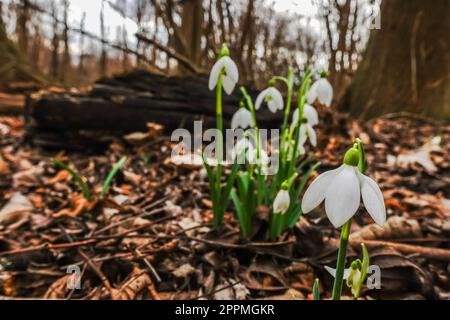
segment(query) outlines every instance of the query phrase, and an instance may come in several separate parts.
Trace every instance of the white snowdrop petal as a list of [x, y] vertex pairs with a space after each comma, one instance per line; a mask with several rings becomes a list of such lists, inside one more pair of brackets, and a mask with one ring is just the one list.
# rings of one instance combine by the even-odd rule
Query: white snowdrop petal
[[299, 143], [297, 150], [298, 150], [299, 155], [302, 155], [306, 154], [306, 149], [305, 151], [304, 143], [302, 144]]
[[306, 214], [312, 210], [320, 204], [324, 199], [328, 188], [333, 180], [336, 176], [343, 168], [343, 166], [339, 167], [339, 168], [323, 173], [316, 178], [309, 187], [306, 191], [303, 197], [301, 206], [302, 208], [302, 212]]
[[333, 89], [331, 85], [327, 79], [323, 78], [317, 81], [316, 91], [317, 97], [320, 103], [325, 105], [327, 106], [331, 106], [332, 101], [333, 97]]
[[270, 100], [269, 100], [267, 104], [269, 109], [272, 113], [276, 113], [277, 111], [277, 106], [274, 100], [272, 99]]
[[316, 88], [317, 86], [317, 82], [315, 82], [310, 88], [307, 94], [307, 98], [308, 104], [313, 104], [317, 98]]
[[[336, 269], [326, 266], [324, 266], [324, 267], [328, 273], [330, 273], [335, 279], [336, 275]], [[350, 273], [350, 268], [345, 268], [344, 271], [343, 279], [347, 279], [349, 277]]]
[[283, 110], [284, 106], [284, 103], [282, 95], [279, 91], [279, 90], [273, 87], [271, 87], [270, 89], [269, 87], [270, 93], [271, 98], [272, 96], [272, 101], [273, 101], [275, 105], [275, 109]]
[[304, 155], [306, 152], [304, 145], [305, 145], [307, 139], [306, 135], [301, 135], [299, 139], [298, 146], [298, 151], [300, 155]]
[[245, 129], [252, 126], [252, 119], [250, 111], [244, 108], [241, 108], [233, 115], [231, 123], [231, 128], [234, 129], [240, 128]]
[[225, 56], [221, 58], [223, 65], [224, 66], [228, 77], [235, 83], [236, 83], [239, 81], [239, 77], [238, 68], [236, 64], [230, 57], [226, 56]]
[[[305, 104], [303, 114], [304, 112], [304, 118], [306, 118], [307, 119], [309, 124], [312, 126], [318, 125], [319, 121], [318, 113], [314, 107], [308, 104]], [[297, 115], [298, 117], [298, 112]]]
[[382, 193], [376, 182], [371, 178], [361, 174], [362, 178], [361, 193], [364, 205], [366, 209], [370, 215], [378, 225], [383, 226], [386, 220], [386, 212], [384, 200]]
[[235, 86], [235, 82], [228, 76], [222, 75], [222, 84], [225, 91], [229, 96], [233, 91]]
[[253, 149], [253, 146], [250, 141], [246, 138], [242, 138], [238, 140], [233, 149], [232, 155], [232, 159], [235, 160], [237, 156], [239, 160], [238, 161], [239, 163], [244, 164], [245, 162], [245, 157], [248, 152]]
[[299, 119], [298, 120], [299, 116], [299, 110], [300, 109], [296, 108], [293, 114], [292, 118], [292, 122], [295, 124], [297, 123]]
[[312, 145], [315, 147], [317, 146], [317, 136], [315, 131], [310, 124], [306, 124], [306, 128], [308, 133], [308, 136]]
[[306, 142], [307, 138], [307, 130], [306, 125], [307, 124], [303, 123], [300, 126], [299, 132], [300, 138], [300, 139], [304, 139]]
[[282, 191], [279, 191], [274, 201], [273, 208], [274, 213], [279, 213], [284, 214], [287, 210], [288, 209], [290, 204], [290, 200], [288, 191], [284, 190], [280, 190]]
[[209, 78], [209, 89], [212, 90], [216, 87], [218, 80], [220, 74], [221, 74], [223, 66], [222, 60], [221, 59], [216, 62], [211, 70]]
[[261, 92], [260, 93], [257, 97], [255, 104], [255, 109], [258, 110], [259, 110], [268, 92], [268, 89], [266, 89]]
[[324, 266], [324, 267], [328, 273], [330, 273], [333, 277], [334, 279], [336, 276], [336, 269], [332, 268], [328, 266]]
[[231, 128], [233, 129], [237, 129], [239, 127], [240, 123], [240, 115], [239, 110], [236, 112], [235, 112], [232, 118], [231, 123]]
[[346, 279], [344, 280], [348, 279], [348, 276], [349, 278], [351, 272], [350, 268], [348, 268], [344, 269], [344, 271], [343, 279]]
[[361, 197], [360, 192], [359, 183], [355, 167], [349, 166], [344, 164], [342, 170], [336, 175], [326, 191], [325, 200], [325, 208], [328, 218], [335, 228], [339, 228], [349, 220], [357, 211], [359, 207]]

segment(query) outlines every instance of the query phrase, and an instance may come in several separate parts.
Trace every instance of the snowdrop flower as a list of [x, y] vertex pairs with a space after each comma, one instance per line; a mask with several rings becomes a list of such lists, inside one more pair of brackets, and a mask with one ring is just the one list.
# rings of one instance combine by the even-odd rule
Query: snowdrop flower
[[[353, 268], [348, 268], [344, 269], [344, 272], [343, 279], [346, 280], [347, 286], [352, 289], [351, 290], [352, 294], [355, 295], [356, 293], [357, 288], [360, 283], [361, 278], [362, 274], [361, 269], [351, 267]], [[326, 266], [325, 265], [325, 268], [335, 279], [336, 275], [336, 269]]]
[[283, 110], [284, 106], [284, 103], [283, 98], [280, 92], [274, 87], [269, 87], [261, 92], [258, 96], [255, 103], [255, 110], [259, 110], [263, 102], [266, 102], [270, 111], [275, 114], [278, 110]]
[[212, 90], [216, 87], [220, 77], [222, 85], [226, 92], [226, 93], [230, 95], [234, 89], [235, 85], [238, 83], [239, 79], [238, 69], [236, 64], [229, 56], [229, 49], [224, 45], [221, 51], [220, 58], [214, 65], [211, 71], [209, 79], [209, 89]]
[[[319, 121], [318, 113], [317, 112], [315, 108], [309, 104], [305, 104], [303, 110], [303, 118], [307, 120], [310, 125], [313, 126], [318, 125]], [[299, 110], [297, 107], [293, 114], [293, 122], [294, 124], [298, 122], [299, 114]]]
[[285, 214], [288, 209], [290, 205], [290, 200], [289, 191], [286, 189], [282, 187], [282, 188], [278, 193], [274, 201], [273, 206], [273, 213], [276, 214]]
[[248, 160], [250, 164], [258, 164], [262, 166], [265, 166], [269, 164], [270, 160], [268, 155], [266, 151], [261, 148], [260, 147], [259, 154], [259, 161], [258, 158], [258, 149], [256, 148], [250, 148], [248, 151]]
[[299, 132], [300, 137], [299, 141], [299, 145], [304, 145], [304, 144], [308, 138], [313, 146], [316, 147], [317, 145], [317, 136], [315, 131], [313, 127], [307, 122], [301, 124]]
[[[300, 136], [298, 146], [298, 150], [301, 155], [305, 153], [304, 145], [308, 138], [313, 146], [317, 146], [317, 136], [315, 130], [312, 128], [319, 123], [318, 114], [315, 108], [308, 104], [304, 104], [302, 124], [301, 122], [300, 127], [299, 134]], [[297, 123], [299, 119], [299, 109], [297, 108], [293, 115], [293, 124]]]
[[320, 103], [325, 105], [329, 107], [331, 105], [333, 97], [333, 89], [331, 85], [328, 80], [324, 77], [322, 77], [322, 78], [318, 80], [313, 84], [308, 92], [307, 97], [308, 102], [309, 104], [313, 104], [318, 99]]
[[244, 107], [242, 107], [233, 115], [231, 123], [231, 128], [234, 129], [240, 128], [245, 129], [252, 126], [253, 121], [252, 120], [252, 116], [251, 112]]
[[[324, 267], [328, 273], [330, 273], [335, 279], [336, 275], [336, 269], [332, 268], [328, 266], [324, 266]], [[346, 268], [345, 270], [344, 268], [344, 274], [343, 279], [348, 279], [348, 278], [350, 274], [350, 268]]]
[[383, 226], [386, 219], [386, 211], [382, 192], [375, 181], [359, 172], [358, 168], [359, 156], [357, 149], [353, 148], [346, 152], [343, 165], [336, 169], [323, 173], [316, 178], [304, 194], [302, 202], [302, 211], [306, 214], [316, 207], [325, 199], [325, 211], [331, 223], [337, 228], [341, 227], [357, 212], [361, 200], [361, 196], [366, 209], [371, 216], [378, 225]]
[[[255, 148], [248, 138], [244, 137], [244, 138], [239, 139], [235, 145], [232, 151], [232, 159], [234, 160], [238, 157], [240, 158], [239, 159], [238, 163], [242, 164], [244, 163], [246, 158], [249, 159], [247, 158], [253, 157], [254, 151]], [[246, 157], [245, 159], [244, 157], [245, 155]]]

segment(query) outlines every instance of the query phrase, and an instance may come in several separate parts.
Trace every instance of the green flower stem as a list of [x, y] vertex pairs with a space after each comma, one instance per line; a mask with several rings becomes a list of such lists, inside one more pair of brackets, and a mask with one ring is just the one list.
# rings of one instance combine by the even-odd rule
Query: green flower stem
[[344, 270], [345, 270], [346, 254], [348, 241], [349, 237], [352, 220], [351, 218], [342, 228], [341, 233], [340, 244], [339, 248], [337, 261], [336, 274], [333, 287], [332, 296], [332, 300], [340, 300], [343, 282]]
[[320, 283], [318, 278], [316, 278], [314, 282], [313, 289], [313, 300], [320, 300]]
[[306, 95], [311, 85], [311, 71], [307, 70], [305, 74], [300, 88], [298, 94], [298, 103], [297, 107], [299, 111], [298, 123], [293, 123], [289, 131], [289, 136], [288, 141], [292, 141], [292, 136], [293, 134], [295, 139], [294, 144], [292, 151], [292, 159], [290, 163], [288, 172], [287, 173], [289, 176], [292, 172], [293, 168], [297, 154], [297, 150], [299, 141], [299, 134], [301, 123], [303, 116], [304, 105], [306, 104]]
[[283, 123], [282, 128], [283, 132], [286, 129], [289, 116], [291, 108], [292, 97], [293, 93], [294, 79], [294, 74], [293, 70], [290, 66], [288, 70], [288, 75], [286, 83], [288, 89], [286, 106], [285, 110]]
[[292, 138], [292, 133], [294, 136], [294, 143], [292, 151], [292, 158], [289, 164], [289, 168], [287, 172], [287, 176], [291, 175], [294, 169], [295, 160], [297, 156], [299, 140], [301, 121], [302, 117], [303, 119], [303, 114], [304, 106], [306, 102], [306, 98], [302, 95], [300, 99], [299, 97], [298, 110], [299, 108], [299, 114], [298, 121], [294, 126], [293, 130], [290, 130], [289, 138], [289, 142]]
[[[245, 87], [241, 86], [240, 90], [243, 96], [247, 106], [251, 113], [252, 117], [252, 125], [255, 130], [256, 136], [257, 160], [259, 164], [260, 156], [260, 137], [258, 125], [257, 126], [256, 114], [253, 102]], [[253, 173], [253, 166], [251, 166], [250, 174], [252, 177]], [[258, 194], [258, 202], [260, 201], [262, 196]]]
[[108, 190], [109, 186], [116, 175], [126, 162], [127, 158], [128, 157], [124, 156], [115, 164], [105, 180], [100, 193], [100, 198], [104, 198], [105, 194], [106, 196], [106, 191]]
[[[341, 293], [342, 289], [343, 277], [345, 267], [346, 253], [348, 241], [352, 220], [351, 218], [342, 228], [341, 233], [340, 248], [339, 246], [338, 257], [337, 262], [336, 275], [333, 288], [332, 299], [335, 300], [340, 300]], [[365, 158], [365, 154], [364, 150], [363, 145], [359, 137], [355, 142], [354, 147], [358, 148], [359, 156], [358, 168], [363, 175], [367, 169]]]
[[[216, 170], [215, 187], [214, 185], [216, 195], [220, 195], [221, 184], [222, 166], [223, 142], [223, 127], [222, 104], [222, 81], [221, 76], [219, 76], [216, 88], [216, 125], [219, 136], [217, 137], [216, 150], [216, 155], [217, 163]], [[221, 208], [224, 204], [216, 203], [214, 210], [214, 226], [218, 227], [222, 222], [223, 217]], [[221, 201], [220, 200], [215, 197], [217, 201]]]
[[255, 128], [257, 128], [257, 124], [255, 110], [252, 100], [245, 87], [241, 86], [240, 89], [241, 92], [244, 98], [245, 102], [251, 113], [252, 117], [252, 126]]

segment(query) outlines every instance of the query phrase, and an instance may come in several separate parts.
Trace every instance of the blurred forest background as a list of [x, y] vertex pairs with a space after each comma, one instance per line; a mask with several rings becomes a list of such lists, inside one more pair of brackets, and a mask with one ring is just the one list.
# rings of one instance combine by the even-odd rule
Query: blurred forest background
[[450, 116], [450, 66], [449, 49], [450, 11], [449, 0], [435, 0], [432, 5], [422, 0], [395, 0], [389, 1], [361, 0], [314, 0], [294, 1], [244, 0], [33, 0], [0, 0], [0, 87], [6, 90], [19, 90], [45, 86], [49, 84], [67, 87], [77, 87], [90, 84], [96, 80], [139, 68], [158, 74], [168, 75], [207, 74], [222, 43], [228, 43], [233, 58], [238, 62], [242, 83], [258, 89], [264, 87], [271, 76], [285, 74], [288, 66], [293, 66], [300, 75], [309, 66], [329, 70], [330, 80], [335, 90], [335, 103], [342, 109], [358, 116], [372, 117], [386, 113], [408, 111], [434, 117]]

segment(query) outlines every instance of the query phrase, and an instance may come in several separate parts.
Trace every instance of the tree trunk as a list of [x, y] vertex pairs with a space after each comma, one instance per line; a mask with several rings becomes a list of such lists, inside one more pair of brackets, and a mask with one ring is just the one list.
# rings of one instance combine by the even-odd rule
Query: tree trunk
[[450, 27], [450, 0], [436, 0], [431, 3], [424, 0], [390, 0], [383, 2], [381, 10], [381, 30], [373, 30], [362, 62], [349, 89], [340, 104], [340, 108], [362, 118], [370, 118], [387, 113], [398, 112], [412, 112], [435, 118], [450, 118], [450, 38], [448, 34]]
[[[188, 0], [183, 2], [182, 14], [181, 33], [185, 42], [184, 43], [185, 49], [181, 43], [178, 43], [176, 49], [188, 58], [195, 66], [199, 66], [201, 61], [201, 38], [203, 18], [203, 8], [201, 0]], [[189, 72], [189, 70], [186, 70], [185, 66], [180, 64], [179, 68], [182, 74]]]
[[24, 54], [26, 56], [28, 52], [28, 33], [29, 9], [29, 0], [22, 0], [20, 3], [20, 9], [18, 10], [17, 25], [18, 45], [20, 49]]
[[64, 19], [63, 21], [64, 29], [62, 33], [62, 38], [64, 46], [64, 50], [62, 60], [62, 67], [60, 70], [60, 74], [59, 78], [62, 84], [67, 85], [68, 83], [68, 77], [70, 73], [71, 63], [70, 51], [69, 42], [69, 27], [68, 22], [69, 6], [70, 4], [68, 0], [64, 0], [63, 6], [64, 12]]

